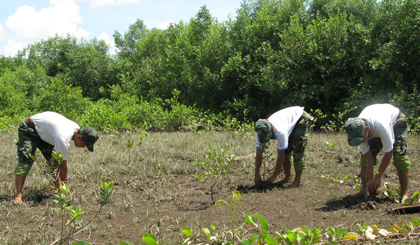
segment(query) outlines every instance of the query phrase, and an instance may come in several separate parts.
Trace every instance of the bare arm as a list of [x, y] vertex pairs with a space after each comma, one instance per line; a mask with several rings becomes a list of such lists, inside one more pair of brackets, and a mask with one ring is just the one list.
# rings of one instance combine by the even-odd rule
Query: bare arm
[[267, 179], [267, 182], [273, 183], [276, 179], [281, 170], [282, 170], [283, 166], [285, 151], [278, 151], [278, 155], [277, 157], [275, 170], [273, 174], [270, 178]]
[[57, 185], [60, 190], [62, 187], [62, 180], [65, 183], [67, 183], [67, 160], [62, 160], [62, 161], [59, 167], [59, 171], [57, 177]]
[[382, 177], [382, 175], [385, 171], [389, 164], [391, 159], [393, 156], [393, 152], [392, 150], [389, 152], [385, 153], [382, 159], [378, 170], [380, 172], [377, 175], [380, 177]]
[[261, 177], [259, 173], [260, 172], [260, 168], [262, 163], [262, 159], [263, 151], [262, 149], [257, 149], [256, 151], [255, 166], [254, 183], [259, 183], [257, 182], [261, 181]]
[[383, 174], [388, 166], [392, 157], [393, 157], [393, 152], [392, 150], [389, 152], [385, 153], [381, 161], [378, 171], [379, 173], [375, 175], [373, 179], [368, 183], [369, 190], [374, 190], [378, 189], [381, 183], [381, 178]]

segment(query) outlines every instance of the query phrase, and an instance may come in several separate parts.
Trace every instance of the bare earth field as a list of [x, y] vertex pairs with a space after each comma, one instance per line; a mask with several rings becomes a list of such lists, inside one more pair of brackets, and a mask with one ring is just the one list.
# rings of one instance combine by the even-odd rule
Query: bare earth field
[[[232, 216], [227, 205], [216, 206], [211, 203], [210, 182], [198, 180], [193, 175], [205, 171], [194, 165], [199, 158], [203, 159], [210, 148], [208, 143], [218, 151], [223, 146], [229, 146], [228, 152], [237, 156], [245, 156], [255, 152], [254, 132], [237, 133], [227, 132], [191, 133], [183, 132], [156, 132], [142, 138], [140, 133], [102, 134], [93, 153], [72, 146], [68, 162], [72, 204], [75, 208], [79, 206], [85, 212], [82, 216], [84, 226], [67, 243], [86, 241], [92, 244], [117, 244], [122, 240], [138, 244], [145, 244], [142, 240], [143, 233], [150, 233], [156, 236], [160, 244], [182, 244], [187, 237], [180, 232], [181, 227], [188, 226], [193, 231], [192, 244], [219, 244], [232, 240]], [[234, 191], [241, 193], [241, 201], [236, 201], [234, 214], [236, 229], [235, 243], [258, 234], [262, 230], [244, 223], [244, 215], [258, 213], [266, 219], [269, 226], [268, 233], [277, 238], [276, 232], [281, 233], [303, 226], [321, 229], [334, 228], [357, 232], [356, 224], [376, 225], [380, 228], [388, 229], [396, 223], [400, 227], [414, 218], [420, 218], [419, 213], [403, 214], [387, 213], [392, 209], [406, 207], [383, 194], [386, 189], [382, 186], [379, 194], [375, 197], [355, 199], [346, 196], [357, 192], [352, 188], [355, 184], [353, 178], [359, 174], [359, 163], [360, 155], [357, 148], [348, 146], [345, 134], [315, 133], [311, 133], [308, 148], [308, 167], [303, 173], [301, 186], [297, 188], [287, 188], [276, 184], [255, 186], [253, 182], [254, 157], [244, 157], [229, 164], [227, 173], [216, 187], [215, 199], [229, 201]], [[0, 244], [58, 244], [60, 237], [68, 234], [69, 226], [65, 225], [59, 212], [51, 209], [58, 206], [54, 203], [54, 187], [38, 165], [45, 164], [40, 153], [26, 181], [23, 193], [26, 205], [22, 207], [13, 206], [11, 201], [14, 193], [14, 168], [17, 162], [16, 149], [17, 133], [1, 134], [0, 161]], [[411, 162], [409, 191], [411, 195], [420, 188], [419, 179], [419, 137], [411, 135], [409, 145]], [[115, 181], [113, 200], [99, 211], [101, 205], [99, 196], [100, 180], [106, 182]], [[417, 227], [411, 235], [403, 234], [397, 237], [379, 238], [374, 243], [420, 243], [418, 236], [419, 231]], [[395, 168], [390, 163], [382, 182], [388, 182], [394, 191], [399, 185]], [[268, 178], [274, 169], [275, 157], [265, 157], [262, 175]], [[208, 228], [214, 238], [210, 242], [201, 228]], [[344, 244], [367, 243], [362, 239], [357, 242], [353, 241], [340, 242]], [[275, 143], [271, 143], [271, 152], [276, 155]], [[67, 213], [64, 222], [69, 219]], [[213, 225], [215, 230], [209, 229]]]

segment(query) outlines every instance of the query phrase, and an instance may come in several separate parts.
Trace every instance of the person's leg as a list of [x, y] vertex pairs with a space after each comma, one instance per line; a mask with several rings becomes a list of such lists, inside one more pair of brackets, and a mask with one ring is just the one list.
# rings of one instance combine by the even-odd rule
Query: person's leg
[[409, 197], [408, 191], [409, 175], [409, 171], [408, 169], [403, 171], [398, 171], [398, 175], [401, 188], [401, 200], [403, 201], [407, 198]]
[[293, 157], [295, 172], [295, 178], [289, 187], [296, 187], [300, 186], [301, 178], [303, 170], [306, 169], [306, 149], [308, 141], [308, 138], [312, 123], [313, 119], [308, 113], [304, 112], [302, 119], [298, 121], [296, 125], [290, 136], [289, 146], [292, 147], [293, 153]]
[[15, 182], [16, 190], [16, 194], [15, 194], [13, 203], [16, 205], [20, 205], [24, 204], [22, 198], [22, 190], [26, 177], [20, 176], [16, 174]]
[[285, 176], [285, 177], [277, 183], [282, 184], [283, 184], [288, 182], [292, 180], [291, 169], [292, 155], [291, 150], [287, 149], [285, 153], [283, 164], [283, 169]]
[[16, 175], [15, 179], [16, 193], [14, 199], [14, 204], [24, 204], [22, 198], [22, 191], [25, 181], [26, 177], [30, 170], [35, 159], [35, 151], [39, 142], [39, 137], [34, 129], [28, 127], [25, 122], [20, 122], [18, 130], [19, 139], [16, 145], [17, 145], [18, 163], [15, 169], [15, 173]]
[[408, 191], [409, 175], [409, 169], [411, 164], [407, 154], [408, 144], [407, 146], [408, 137], [407, 132], [408, 134], [408, 126], [405, 115], [401, 114], [394, 126], [394, 130], [395, 142], [393, 146], [394, 147], [393, 152], [393, 158], [394, 162], [393, 163], [396, 168], [398, 172], [399, 181], [401, 189], [401, 195], [400, 197], [402, 201], [409, 197]]

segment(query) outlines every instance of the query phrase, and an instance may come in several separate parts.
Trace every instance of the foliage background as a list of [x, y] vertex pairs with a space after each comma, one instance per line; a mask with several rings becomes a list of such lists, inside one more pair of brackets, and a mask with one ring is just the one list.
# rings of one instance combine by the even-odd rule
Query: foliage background
[[300, 105], [318, 117], [316, 128], [338, 129], [347, 117], [356, 115], [365, 105], [385, 102], [394, 104], [408, 115], [412, 130], [419, 130], [418, 82], [420, 75], [420, 2], [415, 0], [304, 0], [244, 0], [234, 17], [224, 22], [217, 22], [204, 5], [188, 23], [181, 22], [172, 25], [165, 30], [148, 29], [140, 18], [123, 34], [116, 31], [114, 37], [117, 48], [116, 55], [109, 55], [109, 48], [102, 40], [79, 40], [69, 35], [65, 37], [56, 36], [28, 46], [15, 57], [0, 57], [0, 130], [7, 131], [21, 119], [34, 113], [46, 110], [54, 110], [78, 122], [104, 130], [174, 130], [207, 127], [217, 127], [233, 120], [244, 122], [254, 121], [287, 106]]

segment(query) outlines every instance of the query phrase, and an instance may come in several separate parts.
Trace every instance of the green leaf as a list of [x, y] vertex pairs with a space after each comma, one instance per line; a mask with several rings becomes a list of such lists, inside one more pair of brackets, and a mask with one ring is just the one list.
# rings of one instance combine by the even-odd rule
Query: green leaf
[[336, 234], [335, 230], [331, 229], [332, 228], [328, 228], [326, 229], [329, 234], [334, 237], [336, 235], [335, 232]]
[[194, 233], [190, 230], [190, 228], [186, 226], [184, 226], [180, 229], [182, 230], [180, 231], [188, 237]]
[[341, 229], [337, 231], [336, 236], [340, 236], [348, 232], [347, 231], [346, 229]]
[[264, 238], [267, 236], [267, 232], [263, 230], [263, 231], [260, 232], [260, 236]]
[[311, 230], [307, 227], [301, 227], [303, 231], [304, 231], [307, 236], [311, 237]]
[[277, 245], [277, 243], [274, 238], [270, 235], [267, 235], [265, 238], [265, 243], [266, 241], [268, 245]]
[[78, 241], [78, 242], [71, 244], [74, 245], [92, 245], [90, 243], [83, 241]]
[[411, 221], [411, 223], [415, 226], [419, 226], [420, 224], [420, 219], [416, 218], [413, 218]]
[[248, 224], [253, 224], [257, 229], [258, 227], [258, 226], [255, 222], [253, 218], [253, 216], [246, 214], [244, 218], [245, 218], [245, 219]]
[[239, 244], [240, 245], [252, 245], [249, 241], [245, 240], [241, 240]]
[[419, 190], [417, 190], [417, 191], [412, 194], [414, 195], [412, 195], [414, 199], [418, 199], [420, 194]]
[[145, 233], [144, 235], [143, 233], [142, 241], [149, 245], [158, 245], [157, 240], [155, 236], [149, 233]]
[[149, 245], [158, 245], [158, 243], [154, 240], [152, 239], [154, 238], [148, 237], [142, 237], [142, 241]]
[[209, 240], [211, 235], [209, 230], [206, 228], [202, 228], [203, 233], [204, 232], [208, 239]]
[[135, 245], [133, 243], [126, 241], [120, 241], [119, 245]]
[[404, 204], [410, 204], [414, 203], [415, 199], [413, 197], [409, 197], [404, 200]]
[[293, 232], [289, 230], [285, 232], [287, 237], [289, 240], [289, 241], [293, 243], [297, 238], [297, 235]]
[[238, 192], [233, 192], [236, 199], [240, 201], [241, 199], [241, 194]]
[[263, 230], [268, 231], [268, 224], [265, 218], [262, 216], [258, 214], [255, 214], [258, 218], [260, 221], [261, 225], [263, 229]]

